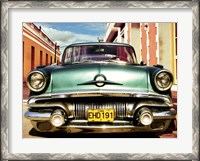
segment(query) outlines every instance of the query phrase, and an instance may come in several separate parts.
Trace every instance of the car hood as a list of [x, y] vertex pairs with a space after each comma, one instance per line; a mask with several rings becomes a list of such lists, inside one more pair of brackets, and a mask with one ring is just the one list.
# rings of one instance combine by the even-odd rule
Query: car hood
[[[148, 75], [147, 70], [143, 68], [138, 66], [130, 65], [125, 65], [103, 64], [78, 64], [76, 65], [61, 66], [60, 68], [54, 70], [51, 75], [51, 92], [54, 93], [76, 92], [97, 91], [113, 91], [142, 92], [148, 92]], [[98, 76], [103, 77], [105, 80], [99, 84], [101, 85], [97, 86]]]

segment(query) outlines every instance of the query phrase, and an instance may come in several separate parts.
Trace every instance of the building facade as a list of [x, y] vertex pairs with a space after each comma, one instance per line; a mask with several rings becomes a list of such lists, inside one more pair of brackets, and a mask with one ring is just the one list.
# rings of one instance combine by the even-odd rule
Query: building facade
[[107, 25], [107, 29], [104, 40], [106, 42], [118, 42], [127, 43], [133, 46], [136, 52], [137, 57], [139, 62], [143, 61], [148, 65], [152, 66], [158, 64], [162, 64], [165, 68], [170, 70], [173, 73], [174, 77], [174, 84], [177, 84], [177, 24], [175, 23], [108, 23]]
[[51, 40], [50, 39], [42, 30], [40, 26], [39, 28], [33, 23], [23, 23], [23, 80], [25, 83], [26, 79], [26, 78], [29, 72], [38, 66], [43, 65], [50, 65], [54, 63], [60, 64], [60, 51], [59, 46]]

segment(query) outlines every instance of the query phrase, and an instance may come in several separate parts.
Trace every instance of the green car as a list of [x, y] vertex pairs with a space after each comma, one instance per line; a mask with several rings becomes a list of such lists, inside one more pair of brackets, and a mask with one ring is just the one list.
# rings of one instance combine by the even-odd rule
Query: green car
[[138, 63], [135, 52], [133, 47], [127, 44], [119, 43], [109, 43], [98, 42], [94, 43], [78, 43], [67, 46], [62, 54], [61, 65], [40, 66], [30, 72], [27, 78], [27, 84], [30, 90], [30, 96], [28, 100], [28, 110], [25, 114], [25, 117], [30, 120], [34, 128], [40, 132], [44, 132], [65, 131], [69, 133], [110, 133], [133, 132], [159, 132], [167, 130], [171, 121], [175, 119], [176, 111], [173, 107], [171, 95], [171, 87], [173, 83], [173, 77], [170, 71], [164, 69], [162, 65], [146, 66], [144, 62]]

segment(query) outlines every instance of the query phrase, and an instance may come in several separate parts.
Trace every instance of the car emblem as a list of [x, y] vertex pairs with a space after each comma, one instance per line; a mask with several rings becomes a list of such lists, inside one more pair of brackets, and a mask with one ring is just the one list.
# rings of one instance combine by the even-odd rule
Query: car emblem
[[76, 84], [79, 85], [93, 85], [94, 84], [98, 87], [102, 87], [107, 84], [112, 85], [124, 85], [120, 83], [107, 80], [105, 76], [103, 74], [99, 74], [95, 76], [94, 79], [86, 82], [80, 83], [82, 84]]
[[101, 87], [105, 85], [106, 77], [103, 75], [97, 75], [96, 77], [95, 75], [94, 81], [95, 79], [96, 84], [95, 82], [96, 86]]

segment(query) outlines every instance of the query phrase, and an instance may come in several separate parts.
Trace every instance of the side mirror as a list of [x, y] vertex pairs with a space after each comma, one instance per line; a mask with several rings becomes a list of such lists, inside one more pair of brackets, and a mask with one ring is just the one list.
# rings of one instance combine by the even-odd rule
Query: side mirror
[[140, 65], [145, 66], [146, 64], [143, 60], [142, 62], [141, 60]]

